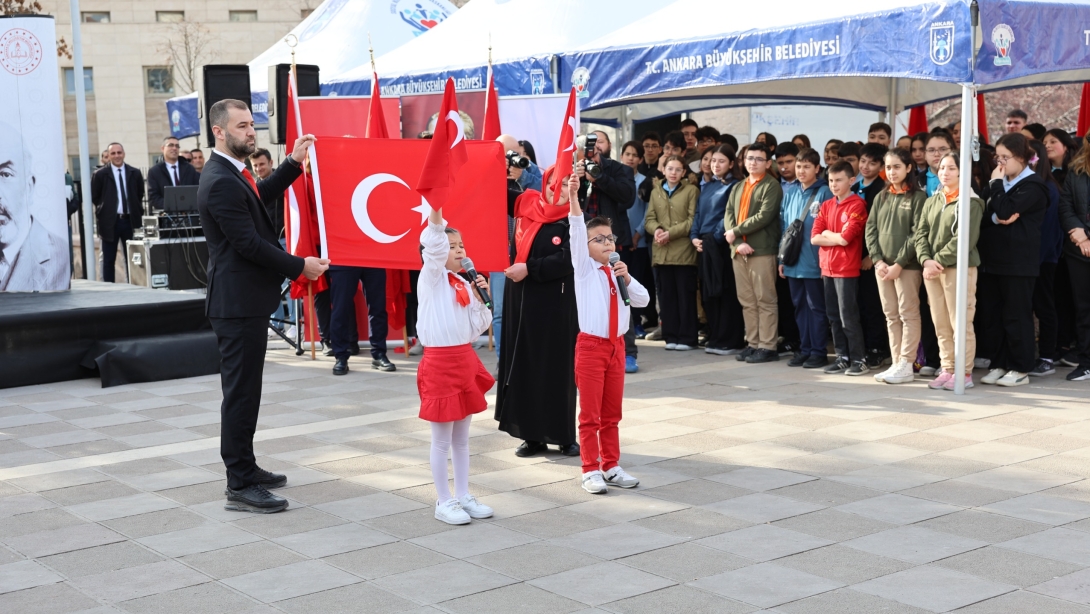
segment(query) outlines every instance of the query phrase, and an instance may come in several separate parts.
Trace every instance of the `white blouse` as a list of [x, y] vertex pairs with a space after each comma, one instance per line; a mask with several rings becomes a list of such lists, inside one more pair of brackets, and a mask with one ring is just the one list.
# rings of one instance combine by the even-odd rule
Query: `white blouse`
[[446, 263], [450, 248], [444, 225], [429, 223], [420, 236], [420, 242], [423, 246], [423, 264], [417, 287], [418, 302], [417, 317], [417, 332], [420, 340], [425, 347], [448, 347], [468, 344], [475, 340], [488, 329], [492, 321], [492, 313], [480, 300], [464, 278], [458, 277], [466, 285], [470, 298], [470, 306], [464, 307], [457, 303], [455, 289], [449, 284]]
[[[601, 269], [602, 265], [589, 256], [588, 234], [584, 218], [580, 216], [569, 216], [570, 249], [574, 272], [579, 328], [581, 332], [598, 337], [609, 339], [623, 335], [629, 330], [630, 308], [625, 306], [618, 292], [612, 295], [609, 280]], [[650, 301], [649, 293], [635, 278], [630, 276], [631, 282], [627, 285], [631, 307], [646, 307]], [[618, 331], [609, 331], [609, 318], [610, 300], [618, 301]], [[615, 277], [610, 270], [608, 275], [613, 276], [614, 284], [624, 283], [623, 279]]]

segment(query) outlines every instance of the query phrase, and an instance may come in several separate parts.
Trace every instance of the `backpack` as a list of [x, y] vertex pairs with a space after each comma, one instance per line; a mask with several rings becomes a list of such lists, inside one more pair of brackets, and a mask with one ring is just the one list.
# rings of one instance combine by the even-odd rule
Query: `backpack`
[[791, 223], [783, 234], [778, 250], [778, 259], [782, 265], [793, 266], [798, 262], [804, 242], [808, 239], [804, 235], [804, 219], [811, 211], [819, 190], [815, 189], [809, 200], [803, 208], [800, 216]]

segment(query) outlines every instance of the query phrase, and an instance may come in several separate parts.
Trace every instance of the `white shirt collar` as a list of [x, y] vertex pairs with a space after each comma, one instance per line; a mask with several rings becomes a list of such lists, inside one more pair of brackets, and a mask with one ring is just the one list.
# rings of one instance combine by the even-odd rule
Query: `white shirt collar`
[[221, 152], [217, 149], [213, 149], [213, 153], [221, 156], [231, 162], [240, 173], [246, 168], [244, 163], [236, 159]]

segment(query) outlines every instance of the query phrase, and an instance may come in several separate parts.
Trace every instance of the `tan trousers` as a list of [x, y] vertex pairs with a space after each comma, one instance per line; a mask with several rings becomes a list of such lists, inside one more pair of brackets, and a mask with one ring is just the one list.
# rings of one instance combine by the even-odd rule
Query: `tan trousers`
[[919, 289], [922, 282], [922, 272], [917, 270], [902, 270], [896, 280], [877, 280], [879, 293], [887, 324], [891, 355], [895, 364], [899, 361], [914, 363], [921, 334], [921, 323]]
[[[948, 267], [936, 278], [924, 281], [929, 301], [932, 318], [938, 339], [941, 365], [946, 372], [954, 373], [955, 361], [956, 268]], [[965, 374], [970, 374], [975, 360], [976, 340], [973, 324], [976, 304], [977, 267], [968, 267], [966, 328]]]
[[738, 298], [743, 310], [746, 338], [749, 347], [776, 350], [778, 335], [778, 304], [775, 283], [777, 272], [776, 256], [772, 255], [743, 257], [735, 254], [733, 265]]

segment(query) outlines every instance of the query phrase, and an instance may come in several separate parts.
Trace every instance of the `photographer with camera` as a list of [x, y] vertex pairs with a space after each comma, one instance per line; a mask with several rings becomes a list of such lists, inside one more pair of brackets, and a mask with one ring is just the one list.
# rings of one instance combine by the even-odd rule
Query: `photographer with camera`
[[525, 155], [524, 150], [517, 139], [509, 135], [502, 135], [496, 139], [503, 145], [507, 163], [508, 179], [517, 183], [520, 190], [526, 190], [530, 189], [541, 190], [542, 173], [540, 169], [530, 158]]

